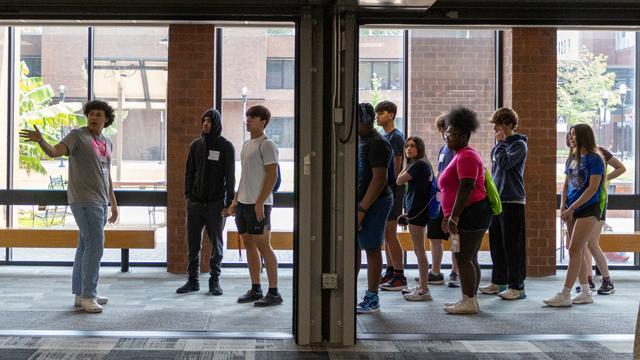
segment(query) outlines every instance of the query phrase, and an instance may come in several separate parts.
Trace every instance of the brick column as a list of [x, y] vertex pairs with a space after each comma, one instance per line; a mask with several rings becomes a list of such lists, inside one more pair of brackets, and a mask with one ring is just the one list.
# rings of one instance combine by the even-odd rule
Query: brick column
[[[200, 117], [205, 109], [212, 107], [214, 96], [214, 25], [170, 25], [169, 30], [167, 109], [167, 266], [168, 273], [185, 273], [187, 264], [186, 251], [186, 215], [184, 191], [184, 170], [190, 142], [201, 133]], [[202, 253], [207, 254], [211, 253], [206, 239]], [[206, 272], [209, 268], [207, 260], [200, 269]]]
[[512, 107], [520, 116], [520, 131], [529, 136], [528, 147], [529, 151], [525, 174], [525, 182], [527, 197], [526, 215], [527, 249], [527, 271], [529, 276], [541, 276], [554, 275], [556, 270], [556, 95], [557, 60], [556, 55], [556, 28], [515, 28], [505, 32], [503, 52], [504, 71], [503, 75], [504, 87], [504, 106]]

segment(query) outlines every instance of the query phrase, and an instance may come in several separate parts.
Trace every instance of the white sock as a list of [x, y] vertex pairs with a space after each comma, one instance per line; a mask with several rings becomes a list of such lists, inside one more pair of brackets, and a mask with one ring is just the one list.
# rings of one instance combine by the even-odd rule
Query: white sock
[[561, 289], [561, 294], [566, 297], [569, 297], [571, 293], [571, 288], [565, 287], [563, 287], [562, 291]]
[[581, 292], [585, 292], [586, 294], [590, 294], [591, 292], [591, 290], [589, 285], [588, 283], [586, 284], [580, 284]]

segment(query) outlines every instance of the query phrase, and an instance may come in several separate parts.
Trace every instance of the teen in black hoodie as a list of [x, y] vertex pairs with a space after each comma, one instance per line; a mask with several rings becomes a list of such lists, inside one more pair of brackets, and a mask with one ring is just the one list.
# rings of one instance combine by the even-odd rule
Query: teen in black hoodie
[[235, 151], [233, 145], [221, 135], [222, 129], [220, 113], [214, 109], [208, 109], [201, 118], [202, 130], [202, 135], [191, 143], [185, 170], [185, 194], [187, 201], [187, 232], [188, 254], [188, 269], [189, 279], [185, 285], [177, 289], [177, 293], [186, 293], [199, 290], [199, 283], [198, 279], [202, 236], [202, 231], [205, 227], [208, 237], [212, 244], [212, 253], [210, 259], [210, 267], [209, 292], [213, 295], [222, 295], [223, 292], [219, 284], [223, 254], [223, 241], [222, 234], [225, 224], [223, 213], [230, 205], [234, 197], [235, 177]]

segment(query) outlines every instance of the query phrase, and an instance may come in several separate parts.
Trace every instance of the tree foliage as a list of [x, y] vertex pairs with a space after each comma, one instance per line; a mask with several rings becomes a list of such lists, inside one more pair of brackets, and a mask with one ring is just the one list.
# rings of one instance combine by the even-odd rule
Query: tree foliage
[[[39, 128], [45, 140], [51, 144], [56, 144], [61, 140], [60, 136], [62, 127], [76, 127], [86, 125], [87, 121], [86, 116], [77, 113], [82, 109], [82, 104], [77, 102], [52, 104], [54, 92], [50, 84], [44, 84], [42, 77], [29, 77], [29, 69], [23, 61], [21, 67], [19, 89], [19, 116], [18, 120], [20, 129], [33, 129], [34, 125]], [[28, 174], [32, 172], [44, 175], [48, 173], [40, 160], [46, 156], [38, 145], [21, 139], [19, 146], [19, 168], [26, 170]]]
[[599, 109], [605, 107], [605, 101], [602, 95], [607, 93], [606, 108], [610, 110], [620, 104], [620, 96], [613, 89], [615, 81], [615, 73], [607, 72], [607, 58], [604, 54], [594, 55], [584, 46], [579, 53], [579, 58], [574, 60], [562, 60], [558, 61], [557, 116], [566, 116], [568, 125], [583, 123], [591, 125], [596, 120], [600, 113]]

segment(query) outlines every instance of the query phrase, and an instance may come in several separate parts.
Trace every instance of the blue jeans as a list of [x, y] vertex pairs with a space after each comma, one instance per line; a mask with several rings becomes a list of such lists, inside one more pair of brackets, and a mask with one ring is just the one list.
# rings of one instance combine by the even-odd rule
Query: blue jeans
[[74, 262], [72, 280], [72, 292], [76, 295], [80, 295], [85, 298], [95, 298], [97, 294], [97, 285], [99, 277], [100, 262], [104, 251], [104, 227], [107, 221], [107, 206], [95, 205], [87, 205], [71, 204], [70, 207], [79, 229], [79, 233], [78, 244]]

